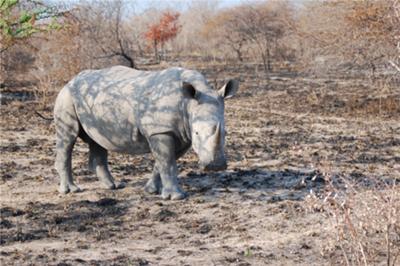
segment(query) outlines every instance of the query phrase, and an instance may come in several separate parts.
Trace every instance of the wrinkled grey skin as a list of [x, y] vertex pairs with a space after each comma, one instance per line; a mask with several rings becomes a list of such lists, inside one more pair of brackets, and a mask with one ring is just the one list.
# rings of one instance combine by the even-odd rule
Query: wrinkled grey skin
[[75, 141], [79, 137], [89, 144], [89, 168], [95, 172], [97, 176], [107, 188], [112, 189], [116, 187], [114, 180], [108, 169], [107, 155], [108, 151], [136, 154], [152, 153], [155, 160], [153, 172], [144, 189], [150, 193], [160, 193], [163, 199], [182, 199], [186, 195], [178, 185], [176, 160], [192, 146], [198, 156], [201, 168], [205, 170], [219, 170], [226, 169], [226, 160], [224, 152], [224, 99], [233, 96], [238, 88], [238, 81], [231, 80], [218, 91], [212, 90], [203, 76], [195, 71], [178, 68], [172, 68], [157, 72], [139, 71], [121, 66], [117, 66], [106, 69], [83, 71], [67, 84], [58, 95], [54, 110], [56, 133], [56, 159], [55, 166], [60, 176], [60, 193], [79, 192], [79, 187], [74, 184], [71, 169], [71, 154]]

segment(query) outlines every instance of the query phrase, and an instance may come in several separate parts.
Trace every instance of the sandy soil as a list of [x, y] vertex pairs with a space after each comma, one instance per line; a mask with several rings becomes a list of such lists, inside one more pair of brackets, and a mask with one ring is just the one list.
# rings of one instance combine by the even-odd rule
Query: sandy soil
[[[84, 192], [62, 196], [57, 193], [58, 178], [54, 169], [54, 135], [52, 123], [42, 120], [33, 113], [37, 103], [12, 101], [2, 106], [1, 133], [1, 189], [0, 259], [1, 265], [267, 265], [327, 265], [338, 262], [335, 254], [329, 220], [321, 213], [309, 211], [304, 201], [310, 193], [323, 194], [325, 187], [324, 174], [339, 175], [357, 180], [366, 177], [383, 177], [400, 179], [400, 124], [395, 118], [400, 112], [395, 102], [390, 106], [391, 97], [381, 97], [379, 103], [380, 113], [376, 116], [377, 100], [370, 98], [374, 94], [359, 81], [344, 82], [340, 80], [313, 80], [278, 77], [264, 83], [246, 83], [249, 77], [244, 76], [240, 95], [226, 103], [228, 171], [206, 174], [198, 170], [196, 156], [191, 152], [179, 161], [181, 184], [190, 197], [182, 201], [162, 201], [159, 197], [145, 194], [142, 190], [152, 166], [152, 157], [110, 154], [110, 168], [116, 180], [126, 182], [126, 188], [112, 191], [105, 190], [87, 169], [87, 147], [81, 140], [76, 144], [73, 160], [75, 179]], [[351, 98], [358, 93], [359, 102]], [[50, 116], [50, 109], [44, 115]]]

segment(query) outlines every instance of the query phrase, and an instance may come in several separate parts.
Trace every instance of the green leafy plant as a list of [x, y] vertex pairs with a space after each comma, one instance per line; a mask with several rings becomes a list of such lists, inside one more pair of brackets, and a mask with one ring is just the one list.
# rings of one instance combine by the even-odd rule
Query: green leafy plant
[[247, 257], [251, 257], [252, 255], [251, 248], [249, 247], [247, 247], [244, 252], [244, 256]]
[[[40, 2], [34, 2], [34, 4], [40, 6], [40, 8], [29, 10], [24, 10], [19, 7], [20, 1], [18, 0], [0, 0], [0, 38], [1, 44], [0, 53], [6, 50], [11, 46], [20, 40], [26, 39], [35, 33], [43, 31], [57, 30], [63, 27], [57, 20], [58, 15], [55, 10], [46, 6]], [[48, 17], [52, 17], [51, 23], [41, 24], [36, 23], [38, 18], [45, 18]]]

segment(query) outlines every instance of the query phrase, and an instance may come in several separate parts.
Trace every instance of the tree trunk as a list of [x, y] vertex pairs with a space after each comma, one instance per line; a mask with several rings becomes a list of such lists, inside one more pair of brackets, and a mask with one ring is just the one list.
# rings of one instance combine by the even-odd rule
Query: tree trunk
[[122, 54], [122, 55], [124, 58], [125, 59], [129, 62], [129, 67], [136, 69], [136, 67], [134, 59], [130, 56], [126, 54]]
[[267, 64], [268, 72], [272, 72], [271, 62], [270, 57], [270, 51], [268, 47], [267, 49]]
[[160, 61], [164, 59], [164, 42], [161, 42], [161, 46], [160, 57]]
[[269, 70], [267, 62], [267, 57], [265, 53], [263, 51], [261, 54], [263, 66], [265, 74], [268, 75]]
[[241, 50], [241, 48], [237, 48], [236, 50], [235, 48], [236, 55], [237, 53], [237, 57], [239, 61], [239, 62], [243, 62], [243, 58]]
[[155, 39], [153, 44], [154, 46], [154, 51], [155, 59], [157, 63], [159, 62], [158, 57], [158, 55], [157, 42]]

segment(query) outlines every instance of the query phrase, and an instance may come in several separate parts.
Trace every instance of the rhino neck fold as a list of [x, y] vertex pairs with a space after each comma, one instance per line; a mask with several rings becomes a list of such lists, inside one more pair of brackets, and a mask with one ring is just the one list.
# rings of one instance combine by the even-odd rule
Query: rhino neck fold
[[182, 110], [181, 108], [182, 114], [184, 131], [182, 135], [185, 142], [190, 143], [191, 143], [192, 139], [191, 130], [191, 119], [188, 110], [187, 102], [184, 101], [182, 105]]

